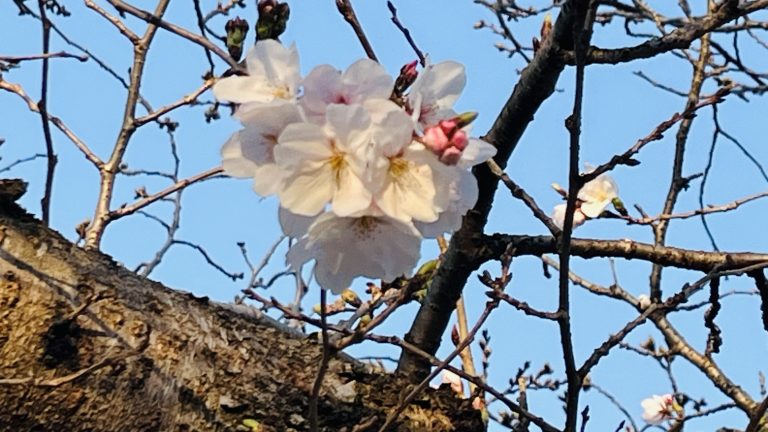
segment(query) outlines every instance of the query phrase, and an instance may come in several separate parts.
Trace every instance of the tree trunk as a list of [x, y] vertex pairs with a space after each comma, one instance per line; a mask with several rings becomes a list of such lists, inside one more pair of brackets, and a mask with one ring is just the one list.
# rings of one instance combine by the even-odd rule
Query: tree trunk
[[[37, 431], [222, 431], [234, 430], [308, 431], [308, 400], [323, 351], [317, 341], [295, 332], [248, 306], [220, 304], [143, 279], [102, 254], [81, 249], [33, 218], [13, 202], [20, 194], [0, 192], [0, 430]], [[377, 431], [408, 385], [405, 380], [339, 354], [331, 360], [319, 401], [321, 431]], [[449, 390], [428, 390], [408, 407], [393, 431], [485, 431], [479, 412], [471, 408], [469, 401], [454, 396]]]

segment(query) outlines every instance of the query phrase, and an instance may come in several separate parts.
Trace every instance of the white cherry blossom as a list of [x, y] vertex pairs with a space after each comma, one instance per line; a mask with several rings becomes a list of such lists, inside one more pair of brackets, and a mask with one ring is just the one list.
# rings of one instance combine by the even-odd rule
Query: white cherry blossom
[[[563, 203], [555, 206], [551, 218], [554, 223], [558, 228], [563, 229], [565, 224], [565, 220], [566, 210], [567, 204]], [[587, 218], [585, 214], [578, 208], [576, 208], [573, 219], [573, 229], [585, 223]]]
[[390, 281], [398, 277], [411, 272], [418, 261], [421, 238], [413, 226], [390, 218], [369, 216], [357, 217], [340, 217], [331, 212], [326, 212], [319, 216], [309, 228], [307, 236], [298, 241], [288, 252], [287, 259], [292, 268], [298, 268], [309, 261], [315, 260], [314, 275], [320, 286], [337, 294], [348, 288], [356, 277], [365, 277]]
[[456, 231], [461, 225], [464, 214], [474, 206], [477, 200], [479, 192], [476, 178], [468, 169], [478, 164], [485, 162], [495, 156], [497, 148], [479, 139], [470, 139], [456, 164], [452, 166], [443, 165], [442, 169], [436, 170], [437, 176], [436, 180], [438, 195], [437, 202], [441, 204], [443, 210], [436, 221], [431, 223], [416, 222], [415, 224], [424, 237], [434, 238], [443, 234]]
[[248, 76], [232, 76], [221, 79], [213, 87], [214, 94], [217, 99], [242, 104], [248, 103], [261, 104], [284, 101], [296, 102], [299, 86], [301, 81], [298, 52], [294, 44], [288, 49], [275, 40], [260, 40], [249, 52], [246, 58]]
[[436, 221], [429, 223], [415, 221], [415, 225], [422, 235], [426, 238], [435, 238], [446, 233], [450, 233], [456, 231], [461, 225], [464, 214], [474, 206], [477, 200], [479, 192], [476, 179], [471, 172], [464, 170], [457, 170], [453, 173], [455, 177], [439, 188], [447, 192], [447, 204]]
[[651, 306], [652, 302], [649, 296], [645, 294], [642, 294], [637, 297], [638, 305], [641, 309], [646, 309]]
[[586, 183], [579, 192], [578, 199], [582, 202], [580, 209], [583, 214], [590, 218], [597, 218], [604, 210], [611, 203], [613, 199], [618, 197], [618, 187], [614, 180], [606, 174], [601, 174], [596, 178]]
[[282, 188], [283, 171], [275, 165], [274, 154], [274, 148], [280, 135], [286, 126], [301, 120], [301, 116], [298, 108], [295, 104], [286, 103], [267, 107], [263, 106], [240, 112], [236, 115], [243, 124], [245, 128], [233, 134], [221, 149], [222, 163], [225, 172], [231, 176], [240, 177], [254, 177], [254, 189], [261, 197], [277, 193]]
[[675, 401], [674, 395], [670, 394], [666, 394], [664, 395], [654, 395], [642, 401], [641, 405], [644, 411], [642, 416], [645, 421], [650, 424], [659, 424], [666, 420], [674, 418], [674, 416], [682, 411], [682, 407]]
[[433, 170], [439, 169], [439, 164], [435, 157], [420, 143], [413, 141], [413, 122], [407, 114], [391, 102], [373, 100], [365, 105], [377, 120], [372, 134], [369, 151], [371, 163], [368, 168], [369, 183], [374, 186], [373, 200], [378, 209], [386, 215], [405, 222], [416, 220], [430, 222], [437, 220], [438, 214], [442, 209], [436, 199], [437, 193]]
[[282, 206], [293, 213], [304, 216], [313, 216], [319, 214], [330, 203], [335, 213], [340, 216], [348, 216], [369, 208], [372, 198], [371, 190], [362, 182], [366, 164], [364, 154], [371, 137], [371, 118], [361, 105], [330, 105], [326, 114], [326, 124], [321, 126], [310, 123], [295, 123], [288, 126], [280, 136], [274, 150], [276, 163], [284, 172], [285, 184], [278, 194]]
[[417, 78], [411, 87], [407, 100], [407, 105], [415, 121], [423, 127], [435, 125], [438, 121], [452, 117], [456, 114], [453, 110], [453, 105], [459, 97], [466, 83], [465, 67], [459, 63], [451, 61], [446, 61], [440, 63], [427, 65]]
[[346, 71], [342, 72], [329, 65], [322, 65], [313, 69], [303, 81], [304, 91], [300, 103], [311, 121], [320, 122], [324, 121], [326, 108], [332, 104], [361, 104], [370, 99], [389, 99], [395, 82], [380, 64], [370, 59], [361, 59], [352, 64]]

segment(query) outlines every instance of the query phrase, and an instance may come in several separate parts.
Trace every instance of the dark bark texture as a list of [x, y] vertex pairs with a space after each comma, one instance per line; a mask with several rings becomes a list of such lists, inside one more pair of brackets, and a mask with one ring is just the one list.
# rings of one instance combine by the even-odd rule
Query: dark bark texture
[[[0, 194], [0, 430], [37, 431], [201, 431], [253, 430], [242, 426], [243, 419], [254, 419], [264, 431], [308, 431], [308, 399], [323, 350], [315, 338], [296, 333], [249, 306], [220, 304], [143, 279], [102, 254], [81, 249], [33, 218], [13, 202], [18, 193]], [[408, 386], [406, 380], [341, 355], [331, 360], [319, 401], [321, 431], [376, 431]], [[485, 431], [479, 412], [471, 408], [469, 401], [453, 396], [449, 390], [429, 390], [409, 405], [394, 431]]]

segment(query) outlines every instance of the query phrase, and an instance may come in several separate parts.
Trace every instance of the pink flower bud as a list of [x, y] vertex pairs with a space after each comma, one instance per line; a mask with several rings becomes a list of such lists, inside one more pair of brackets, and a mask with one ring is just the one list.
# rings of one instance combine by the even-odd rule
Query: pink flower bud
[[417, 66], [418, 62], [419, 61], [415, 60], [403, 66], [400, 71], [401, 74], [408, 78], [415, 79], [418, 75]]
[[469, 140], [466, 133], [462, 130], [457, 130], [453, 135], [450, 142], [452, 147], [456, 148], [461, 151], [465, 149], [467, 145]]
[[462, 151], [454, 147], [448, 147], [440, 156], [440, 161], [446, 165], [452, 166], [457, 164], [460, 159], [462, 155]]
[[426, 129], [422, 141], [426, 147], [438, 155], [441, 162], [447, 165], [456, 165], [461, 158], [463, 150], [468, 146], [469, 139], [466, 132], [460, 129], [457, 119], [450, 119], [448, 120], [442, 120], [435, 126], [431, 126]]
[[439, 126], [431, 126], [426, 129], [423, 139], [423, 143], [436, 154], [441, 154], [449, 145], [449, 139], [443, 129]]
[[418, 62], [415, 60], [405, 65], [400, 69], [400, 73], [396, 79], [393, 92], [395, 96], [401, 96], [415, 81], [418, 76], [417, 66]]

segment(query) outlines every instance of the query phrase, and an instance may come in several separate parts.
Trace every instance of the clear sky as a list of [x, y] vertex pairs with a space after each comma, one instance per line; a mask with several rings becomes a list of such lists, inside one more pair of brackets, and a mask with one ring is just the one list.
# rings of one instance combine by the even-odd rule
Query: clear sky
[[[480, 112], [473, 131], [479, 135], [487, 131], [515, 85], [524, 62], [519, 56], [510, 59], [493, 46], [502, 40], [487, 30], [472, 29], [479, 19], [495, 23], [495, 16], [469, 0], [395, 1], [401, 19], [433, 62], [456, 60], [466, 65], [468, 84], [456, 110]], [[652, 87], [632, 73], [639, 70], [670, 86], [686, 92], [690, 79], [690, 65], [671, 55], [624, 65], [587, 68], [581, 160], [598, 164], [623, 151], [684, 106], [684, 99]], [[184, 194], [180, 238], [203, 246], [213, 259], [231, 272], [248, 272], [236, 242], [245, 241], [252, 261], [259, 261], [279, 235], [275, 199], [261, 199], [251, 192], [249, 180], [221, 179], [192, 186]], [[102, 157], [108, 157], [120, 124], [126, 91], [92, 60], [52, 59], [49, 110], [60, 117]], [[573, 70], [567, 70], [558, 84], [558, 91], [540, 109], [510, 161], [506, 171], [548, 211], [561, 200], [549, 186], [553, 181], [566, 185], [568, 135], [563, 123], [572, 108]], [[492, 339], [490, 382], [501, 389], [526, 360], [535, 371], [548, 361], [559, 378], [563, 368], [556, 325], [525, 317], [510, 307], [501, 307], [487, 323]], [[331, 0], [291, 1], [291, 20], [282, 41], [298, 45], [303, 73], [322, 63], [344, 68], [365, 54]], [[755, 296], [733, 296], [724, 301], [718, 323], [726, 335], [722, 353], [716, 356], [726, 373], [758, 400], [758, 371], [765, 366], [768, 339], [759, 322], [759, 301]], [[141, 92], [157, 108], [195, 90], [207, 65], [202, 49], [161, 30], [147, 58], [147, 75]], [[76, 225], [92, 215], [98, 187], [97, 172], [58, 130], [53, 134], [59, 159], [53, 196], [52, 225], [74, 241]], [[618, 349], [593, 372], [592, 380], [618, 398], [641, 426], [640, 399], [671, 391], [664, 372], [652, 361]], [[660, 213], [671, 172], [675, 129], [640, 153], [638, 167], [618, 167], [613, 173], [628, 209], [639, 203], [651, 216]], [[222, 119], [210, 124], [203, 122], [205, 105], [176, 111], [170, 116], [181, 124], [175, 134], [183, 178], [220, 164], [219, 148], [239, 125], [222, 109]], [[247, 282], [233, 282], [207, 265], [196, 250], [176, 245], [151, 276], [169, 286], [224, 301], [231, 300]], [[119, 76], [127, 77], [132, 47], [109, 23], [78, 2], [68, 2], [72, 17], [54, 19], [63, 33], [109, 63]], [[594, 296], [574, 286], [572, 311], [577, 362], [637, 314], [629, 306]], [[768, 189], [768, 182], [736, 146], [722, 139], [716, 149], [715, 160], [705, 194], [705, 203], [722, 204]], [[0, 91], [0, 137], [6, 139], [0, 150], [0, 167], [45, 150], [39, 120], [15, 95]], [[768, 203], [760, 200], [727, 214], [707, 218], [722, 251], [768, 251], [768, 231], [764, 229]], [[163, 227], [139, 214], [109, 226], [103, 249], [130, 268], [149, 260], [165, 239]], [[392, 22], [384, 0], [355, 1], [358, 15], [383, 65], [392, 73], [416, 57]], [[761, 162], [768, 162], [766, 101], [755, 97], [748, 103], [731, 96], [719, 109], [721, 125]], [[538, 258], [515, 259], [510, 293], [539, 309], [554, 310], [557, 300], [556, 279], [544, 279]], [[12, 2], [0, 3], [0, 56], [40, 53], [39, 21], [18, 15]], [[125, 161], [133, 169], [168, 170], [172, 165], [167, 133], [149, 124], [135, 134]], [[546, 229], [517, 201], [500, 189], [487, 231], [520, 234], [546, 234]], [[712, 109], [703, 109], [693, 125], [684, 171], [687, 176], [703, 171], [712, 139]], [[596, 220], [576, 230], [576, 237], [653, 241], [651, 230], [612, 220]], [[705, 397], [712, 407], [727, 400], [681, 358], [673, 366], [681, 389], [694, 398]], [[1, 175], [28, 179], [31, 188], [21, 203], [38, 215], [45, 170], [44, 159], [36, 159]], [[614, 430], [623, 417], [604, 396], [588, 390], [581, 401], [591, 407], [590, 431]], [[712, 249], [698, 218], [672, 223], [667, 244], [687, 248]], [[615, 261], [620, 284], [635, 295], [647, 292], [650, 265], [639, 262]], [[133, 202], [134, 189], [143, 185], [151, 193], [168, 185], [167, 180], [143, 176], [120, 178], [114, 203]], [[706, 338], [701, 309], [672, 317], [697, 348], [703, 349]], [[39, 63], [26, 63], [2, 76], [8, 81], [22, 84], [33, 99], [39, 98]], [[606, 286], [613, 283], [609, 261], [573, 259], [573, 271]], [[529, 395], [532, 410], [559, 426], [561, 411], [555, 394], [542, 392]], [[721, 426], [744, 427], [744, 417], [733, 411], [690, 422], [690, 431], [709, 431]], [[637, 42], [623, 35], [621, 25], [597, 26], [593, 43], [607, 48]], [[191, 2], [172, 2], [166, 18], [195, 32], [195, 17]], [[472, 278], [466, 289], [470, 326], [483, 309], [484, 288]], [[667, 270], [663, 287], [667, 294], [699, 278], [701, 274]], [[508, 23], [514, 35], [525, 43], [538, 34], [539, 18]], [[740, 55], [756, 70], [768, 70], [768, 56], [753, 44], [745, 44]], [[416, 304], [403, 309], [382, 332], [402, 336], [416, 309]], [[698, 209], [699, 182], [695, 181], [679, 200], [678, 211]], [[752, 280], [736, 277], [722, 281], [722, 291], [753, 289]], [[275, 285], [268, 293], [287, 302], [294, 296], [291, 282]], [[353, 349], [356, 355], [398, 355], [397, 351], [368, 345]], [[647, 323], [627, 337], [634, 345], [658, 333]], [[263, 273], [267, 277], [284, 269], [283, 246]], [[152, 214], [168, 219], [172, 205], [161, 202], [147, 209]], [[50, 51], [76, 51], [55, 34]], [[307, 310], [319, 300], [318, 289], [314, 285], [304, 303]], [[253, 24], [255, 12], [250, 0], [239, 14]], [[434, 258], [437, 246], [425, 242], [422, 260]], [[145, 23], [128, 17], [128, 26], [140, 33]], [[153, 1], [137, 0], [132, 3], [151, 10]], [[659, 1], [663, 10], [675, 13], [672, 2]], [[210, 26], [220, 30], [226, 21], [219, 16]], [[216, 1], [201, 0], [204, 11], [213, 9]], [[446, 355], [453, 349], [447, 340], [439, 354]], [[365, 284], [361, 279], [354, 287], [362, 294]], [[499, 267], [493, 262], [486, 268], [495, 273]], [[227, 69], [217, 60], [217, 74]], [[200, 99], [213, 100], [209, 91]], [[495, 424], [489, 430], [506, 430]]]

